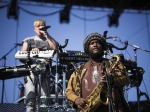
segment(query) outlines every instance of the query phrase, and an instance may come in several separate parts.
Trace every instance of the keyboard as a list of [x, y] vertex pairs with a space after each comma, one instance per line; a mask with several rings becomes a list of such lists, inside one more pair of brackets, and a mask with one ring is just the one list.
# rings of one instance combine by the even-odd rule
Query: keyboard
[[0, 68], [0, 80], [4, 80], [8, 79], [17, 78], [29, 75], [30, 73], [28, 69], [24, 69], [27, 67], [26, 66], [25, 64], [20, 64], [22, 65], [8, 66]]
[[[18, 59], [25, 60], [29, 58], [31, 59], [36, 58], [44, 58], [48, 59], [53, 58], [54, 52], [54, 50], [49, 50], [45, 51], [37, 51], [39, 52], [35, 51], [29, 51], [29, 54], [28, 51], [18, 51], [15, 55], [15, 59]], [[28, 57], [28, 55], [29, 55], [29, 56]]]
[[59, 59], [60, 63], [65, 64], [67, 64], [71, 62], [77, 62], [75, 63], [82, 62], [87, 62], [90, 58], [88, 55], [81, 51], [79, 51], [67, 50], [63, 51], [60, 55], [60, 61]]

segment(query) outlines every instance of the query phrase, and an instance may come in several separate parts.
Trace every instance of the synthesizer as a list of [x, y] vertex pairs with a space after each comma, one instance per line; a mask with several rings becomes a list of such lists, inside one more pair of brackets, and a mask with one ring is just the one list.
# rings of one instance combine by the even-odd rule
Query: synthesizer
[[80, 62], [86, 62], [90, 59], [89, 56], [82, 51], [77, 51], [69, 50], [65, 50], [60, 54], [60, 58], [59, 59], [60, 63], [64, 64], [68, 64], [70, 62], [77, 62], [75, 63]]
[[[78, 51], [68, 50], [64, 50], [60, 55], [59, 60], [61, 64], [67, 64], [71, 62], [76, 62], [74, 63], [82, 62], [86, 62], [91, 58], [89, 56], [82, 51]], [[131, 70], [136, 68], [137, 67], [137, 63], [133, 61], [130, 61], [125, 59], [121, 59], [121, 62], [126, 66], [127, 70]]]
[[48, 50], [46, 51], [28, 51], [30, 52], [26, 51], [18, 51], [15, 55], [15, 57], [16, 59], [25, 60], [29, 58], [31, 59], [36, 58], [44, 58], [48, 59], [53, 58], [54, 52], [54, 50]]
[[8, 66], [0, 68], [0, 80], [4, 80], [8, 79], [17, 78], [29, 75], [30, 74], [29, 70], [26, 69], [26, 65], [24, 64], [20, 64], [22, 65]]

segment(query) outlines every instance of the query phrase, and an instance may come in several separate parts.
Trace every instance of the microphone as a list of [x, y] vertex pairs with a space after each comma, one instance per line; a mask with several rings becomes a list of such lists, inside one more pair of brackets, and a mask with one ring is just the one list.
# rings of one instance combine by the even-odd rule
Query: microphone
[[22, 46], [22, 43], [15, 43], [16, 46]]
[[51, 27], [52, 26], [46, 26], [39, 29], [42, 30], [44, 31]]

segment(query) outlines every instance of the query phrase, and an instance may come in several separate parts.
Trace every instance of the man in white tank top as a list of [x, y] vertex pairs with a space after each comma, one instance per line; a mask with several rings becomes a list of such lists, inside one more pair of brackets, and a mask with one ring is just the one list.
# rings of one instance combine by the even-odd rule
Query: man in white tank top
[[[28, 51], [26, 50], [35, 51], [39, 51], [52, 50], [56, 50], [57, 48], [57, 42], [50, 36], [46, 30], [49, 27], [46, 27], [46, 22], [44, 20], [40, 19], [39, 19], [34, 22], [34, 30], [36, 34], [35, 36], [25, 38], [22, 43], [22, 47], [21, 51]], [[36, 100], [36, 81], [37, 77], [36, 75], [32, 73], [33, 74], [29, 74], [29, 76], [25, 76], [25, 88], [26, 104], [26, 112], [35, 112]], [[42, 74], [41, 96], [42, 94], [42, 96], [46, 95], [45, 96], [49, 95], [49, 81], [45, 76], [44, 78]], [[29, 50], [29, 46], [30, 44], [30, 48]]]

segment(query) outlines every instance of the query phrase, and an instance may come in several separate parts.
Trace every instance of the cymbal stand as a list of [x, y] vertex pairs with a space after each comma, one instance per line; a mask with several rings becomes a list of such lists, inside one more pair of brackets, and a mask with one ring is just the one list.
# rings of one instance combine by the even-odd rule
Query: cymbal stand
[[39, 87], [38, 90], [39, 90], [38, 93], [38, 106], [37, 110], [39, 110], [40, 106], [40, 104], [41, 98], [40, 100], [41, 94], [41, 87], [42, 83], [41, 85], [42, 81], [42, 77], [40, 73], [38, 76]]
[[66, 73], [63, 69], [63, 106], [66, 106], [66, 100], [65, 102], [66, 97], [66, 93], [65, 95], [66, 91]]
[[56, 54], [56, 68], [55, 81], [55, 94], [56, 98], [55, 101], [54, 108], [57, 109], [59, 108], [58, 101], [58, 75], [59, 77], [58, 72], [58, 51]]
[[[60, 108], [64, 110], [67, 110], [67, 108], [63, 101], [63, 106], [62, 105], [59, 105], [59, 101], [58, 101], [58, 83], [60, 82], [58, 80], [59, 75], [58, 75], [58, 53], [60, 53], [58, 51], [56, 52], [55, 97], [56, 99], [55, 99], [55, 104], [51, 107], [54, 108], [56, 110]], [[65, 84], [64, 84], [66, 81], [65, 81], [66, 79], [65, 78], [66, 78], [66, 76], [65, 73], [63, 73], [63, 96], [65, 96]], [[65, 82], [64, 81], [65, 81]]]

